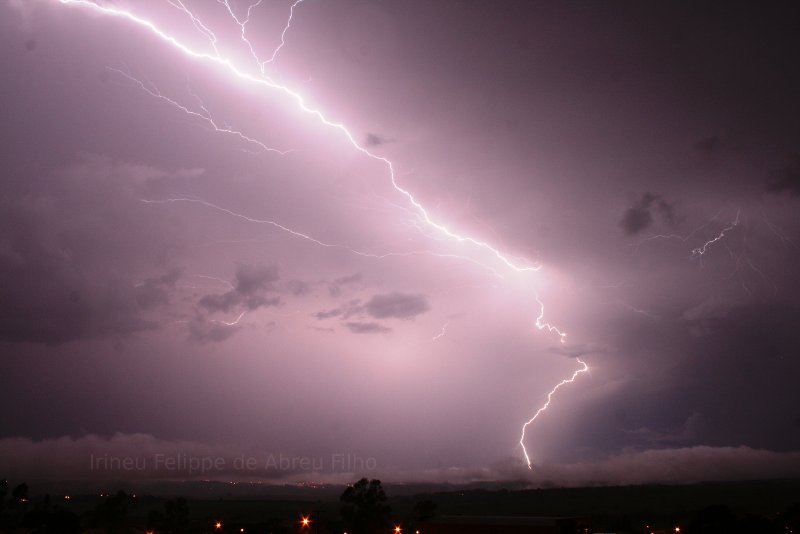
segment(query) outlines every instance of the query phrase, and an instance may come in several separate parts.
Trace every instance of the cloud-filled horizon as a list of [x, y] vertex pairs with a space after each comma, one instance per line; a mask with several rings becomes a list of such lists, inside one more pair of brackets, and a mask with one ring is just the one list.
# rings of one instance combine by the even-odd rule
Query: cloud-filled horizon
[[[134, 451], [257, 457], [329, 458], [338, 453], [374, 459], [378, 472], [396, 481], [553, 480], [563, 484], [669, 482], [797, 475], [800, 446], [798, 298], [800, 67], [788, 59], [800, 52], [797, 9], [779, 6], [605, 5], [505, 1], [301, 2], [290, 12], [291, 2], [265, 2], [248, 13], [244, 3], [100, 3], [40, 0], [0, 6], [2, 88], [0, 240], [0, 405], [0, 470], [92, 479], [86, 456], [135, 456]], [[552, 389], [582, 367], [589, 369], [558, 389], [519, 443], [522, 425], [544, 406]], [[336, 478], [342, 473], [288, 471], [264, 479]]]
[[566, 487], [684, 483], [790, 478], [800, 476], [800, 453], [762, 450], [745, 446], [731, 447], [690, 446], [643, 450], [623, 450], [607, 457], [570, 463], [541, 465], [533, 474], [520, 458], [507, 457], [484, 467], [467, 468], [452, 466], [413, 471], [381, 467], [377, 458], [340, 451], [297, 457], [290, 453], [237, 445], [161, 440], [147, 434], [117, 434], [110, 436], [85, 435], [78, 438], [65, 436], [37, 441], [24, 438], [2, 438], [0, 444], [3, 473], [15, 478], [26, 477], [36, 480], [92, 481], [99, 484], [122, 480], [137, 482], [216, 480], [243, 482], [253, 481], [275, 484], [302, 482], [322, 484], [349, 484], [356, 477], [364, 475], [397, 483], [448, 484], [470, 484], [483, 482], [524, 481], [533, 487], [557, 485]]

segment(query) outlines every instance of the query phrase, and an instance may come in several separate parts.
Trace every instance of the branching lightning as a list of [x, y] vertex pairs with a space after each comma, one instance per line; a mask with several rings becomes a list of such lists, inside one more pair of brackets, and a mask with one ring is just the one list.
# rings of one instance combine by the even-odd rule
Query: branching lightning
[[528, 426], [534, 422], [549, 406], [556, 391], [564, 385], [574, 382], [580, 373], [588, 372], [589, 366], [579, 358], [577, 360], [581, 365], [582, 367], [574, 372], [571, 377], [560, 382], [548, 393], [546, 402], [536, 412], [522, 427], [521, 436], [519, 442], [529, 469], [532, 469], [532, 464], [525, 445], [525, 432]]
[[520, 272], [532, 272], [539, 269], [535, 266], [517, 264], [499, 250], [486, 242], [470, 236], [457, 233], [444, 224], [434, 220], [426, 209], [409, 190], [405, 189], [398, 183], [393, 163], [387, 158], [374, 154], [358, 142], [351, 132], [343, 124], [329, 120], [320, 110], [308, 106], [301, 94], [267, 77], [256, 77], [238, 68], [232, 61], [217, 54], [196, 51], [183, 43], [177, 38], [163, 31], [154, 23], [122, 9], [97, 4], [88, 0], [56, 0], [63, 4], [85, 7], [103, 14], [126, 19], [145, 28], [164, 41], [190, 57], [214, 63], [226, 69], [235, 76], [245, 81], [275, 90], [290, 98], [302, 111], [317, 118], [324, 125], [339, 131], [345, 136], [354, 148], [371, 159], [380, 162], [386, 166], [392, 185], [397, 192], [404, 196], [428, 225], [454, 241], [471, 244], [489, 252], [510, 269]]
[[[694, 259], [697, 258], [702, 259], [702, 257], [712, 245], [724, 239], [726, 235], [736, 228], [740, 223], [740, 218], [741, 210], [737, 210], [735, 219], [721, 230], [717, 235], [710, 239], [706, 240], [703, 244], [692, 249], [690, 258]], [[704, 224], [694, 229], [688, 234], [684, 236], [676, 234], [658, 234], [648, 236], [641, 241], [648, 241], [658, 239], [671, 239], [678, 240], [685, 243], [696, 234], [706, 228], [720, 216], [720, 211]]]
[[[303, 0], [297, 0], [291, 5], [289, 18], [281, 34], [280, 42], [267, 60], [261, 60], [255, 48], [246, 36], [246, 27], [251, 18], [253, 9], [261, 5], [261, 0], [248, 6], [246, 17], [238, 18], [228, 0], [217, 0], [227, 11], [233, 21], [240, 29], [240, 38], [247, 46], [258, 67], [258, 75], [251, 74], [236, 65], [231, 59], [222, 56], [217, 45], [217, 36], [205, 23], [180, 0], [166, 0], [169, 4], [187, 15], [197, 31], [208, 39], [213, 53], [195, 50], [147, 19], [112, 5], [101, 5], [89, 0], [56, 0], [62, 4], [87, 9], [96, 13], [122, 19], [141, 27], [186, 56], [216, 65], [238, 79], [273, 90], [288, 99], [303, 112], [316, 118], [322, 125], [339, 131], [355, 149], [367, 157], [385, 166], [393, 188], [409, 203], [419, 220], [438, 236], [430, 236], [467, 244], [492, 255], [507, 268], [518, 273], [536, 272], [541, 266], [520, 261], [478, 238], [459, 233], [433, 218], [419, 200], [407, 189], [400, 185], [392, 161], [372, 152], [358, 141], [344, 124], [328, 119], [322, 111], [308, 105], [302, 95], [289, 87], [275, 81], [266, 74], [266, 65], [273, 62], [285, 44], [295, 9]], [[327, 243], [302, 232], [294, 230], [275, 221], [255, 219], [198, 199], [186, 198], [174, 198], [161, 201], [144, 200], [151, 203], [194, 202], [255, 223], [267, 224], [323, 247], [343, 248], [362, 256], [377, 258], [423, 254], [464, 259], [486, 266], [474, 260], [460, 256], [424, 251], [401, 253], [373, 254], [355, 250], [338, 244]], [[236, 136], [249, 143], [255, 144], [266, 151], [284, 153], [240, 132], [218, 125], [203, 104], [199, 113], [164, 95], [125, 72], [113, 69], [149, 94], [204, 122], [218, 132]], [[548, 395], [547, 401], [523, 426], [520, 440], [527, 465], [531, 468], [531, 462], [524, 445], [525, 430], [550, 404], [553, 395], [561, 386], [573, 382], [579, 374], [588, 371], [588, 366], [579, 359], [583, 367], [555, 386]], [[565, 343], [566, 333], [544, 320], [544, 305], [537, 295], [540, 310], [535, 322], [536, 328], [557, 335], [561, 343]], [[701, 255], [714, 240], [704, 246]], [[231, 325], [239, 322], [241, 315]]]
[[156, 87], [149, 87], [145, 83], [126, 72], [116, 68], [110, 67], [105, 68], [120, 75], [133, 83], [146, 93], [176, 108], [186, 114], [199, 119], [216, 132], [235, 136], [247, 143], [258, 146], [264, 152], [273, 152], [281, 155], [285, 155], [297, 151], [293, 149], [281, 150], [270, 147], [262, 142], [239, 131], [217, 123], [209, 111], [196, 95], [190, 91], [191, 96], [198, 100], [200, 111], [193, 110], [173, 99], [164, 95]]
[[293, 229], [273, 220], [267, 219], [257, 219], [201, 199], [193, 198], [177, 197], [159, 200], [140, 199], [142, 203], [153, 204], [186, 203], [195, 203], [221, 212], [231, 216], [251, 223], [268, 225], [294, 236], [308, 241], [316, 245], [326, 248], [342, 249], [352, 254], [368, 258], [383, 259], [395, 257], [426, 256], [455, 259], [472, 263], [477, 266], [488, 271], [500, 279], [504, 278], [497, 270], [490, 266], [468, 257], [462, 255], [442, 253], [429, 250], [419, 250], [400, 252], [372, 253], [352, 248], [342, 244], [332, 243], [320, 240], [308, 234]]

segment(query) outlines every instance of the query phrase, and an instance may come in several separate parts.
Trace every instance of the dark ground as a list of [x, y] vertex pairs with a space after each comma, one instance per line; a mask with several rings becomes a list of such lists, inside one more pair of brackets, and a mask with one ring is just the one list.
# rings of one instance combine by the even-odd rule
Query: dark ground
[[[595, 532], [620, 532], [673, 531], [679, 524], [684, 532], [773, 532], [792, 518], [785, 514], [793, 505], [796, 517], [800, 500], [800, 480], [772, 480], [747, 482], [715, 482], [677, 486], [648, 485], [644, 486], [535, 489], [528, 490], [498, 487], [491, 489], [385, 485], [395, 522], [414, 526], [420, 502], [433, 502], [436, 515], [502, 516], [590, 516]], [[224, 523], [226, 533], [244, 528], [248, 532], [296, 532], [301, 515], [314, 517], [320, 533], [341, 529], [338, 497], [344, 489], [336, 486], [313, 487], [275, 487], [246, 484], [227, 485], [207, 482], [165, 486], [161, 497], [138, 493], [128, 513], [127, 524], [144, 528], [151, 510], [163, 510], [167, 500], [178, 495], [180, 490], [187, 496], [189, 513], [187, 526], [189, 532], [210, 532], [216, 520]], [[50, 495], [50, 507], [74, 512], [84, 522], [97, 507], [109, 499], [109, 494], [71, 495], [68, 501], [61, 495]], [[45, 497], [31, 484], [30, 509], [42, 503]], [[120, 485], [119, 489], [134, 494], [130, 489]]]

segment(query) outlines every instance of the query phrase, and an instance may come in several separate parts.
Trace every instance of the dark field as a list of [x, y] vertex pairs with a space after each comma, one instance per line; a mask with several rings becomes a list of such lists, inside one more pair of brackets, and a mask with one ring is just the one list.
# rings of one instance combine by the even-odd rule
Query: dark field
[[[490, 489], [407, 486], [386, 486], [392, 523], [403, 525], [405, 532], [419, 528], [424, 532], [425, 521], [420, 521], [420, 515], [449, 516], [557, 516], [590, 518], [594, 532], [674, 532], [675, 526], [681, 526], [681, 532], [777, 532], [780, 525], [793, 527], [798, 518], [800, 498], [800, 480], [773, 480], [752, 482], [705, 483], [679, 486], [653, 485], [641, 486], [537, 489], [531, 490], [496, 488]], [[126, 501], [125, 529], [145, 530], [152, 521], [154, 512], [163, 514], [167, 503], [182, 494], [187, 495], [182, 532], [211, 532], [219, 520], [226, 532], [294, 532], [301, 531], [300, 521], [303, 516], [312, 518], [316, 532], [343, 532], [339, 498], [343, 488], [334, 486], [307, 488], [290, 486], [280, 487], [245, 484], [202, 484], [188, 483], [160, 487], [162, 497], [139, 493]], [[34, 527], [35, 521], [29, 516], [46, 505], [51, 510], [68, 510], [81, 519], [82, 526], [92, 523], [98, 512], [115, 494], [58, 496], [50, 495], [49, 502], [32, 485], [30, 502], [26, 503], [27, 527]]]

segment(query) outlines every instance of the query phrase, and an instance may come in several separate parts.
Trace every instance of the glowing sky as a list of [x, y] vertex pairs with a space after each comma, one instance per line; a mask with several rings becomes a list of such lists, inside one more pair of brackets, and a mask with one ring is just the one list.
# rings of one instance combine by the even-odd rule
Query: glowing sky
[[[329, 458], [341, 452], [376, 459], [376, 474], [399, 480], [467, 480], [473, 478], [637, 481], [800, 474], [800, 407], [797, 318], [800, 169], [796, 13], [774, 8], [575, 3], [307, 0], [295, 6], [291, 27], [283, 34], [292, 2], [269, 0], [252, 9], [245, 36], [264, 60], [286, 41], [264, 71], [271, 84], [289, 88], [352, 136], [301, 109], [291, 94], [236, 76], [227, 66], [188, 55], [143, 25], [81, 6], [43, 0], [0, 5], [2, 193], [0, 197], [0, 404], [17, 408], [0, 411], [0, 471], [90, 479], [85, 458], [92, 454], [185, 453]], [[262, 76], [237, 23], [220, 2], [107, 2], [152, 23], [193, 50], [226, 58], [249, 78]], [[519, 444], [520, 427], [546, 402], [549, 390], [581, 368], [580, 359], [591, 369], [557, 391], [548, 410], [525, 433], [535, 469], [529, 473]], [[248, 474], [254, 478], [323, 479], [351, 476], [328, 470]], [[547, 321], [569, 335], [536, 328], [542, 302]], [[234, 15], [244, 21], [248, 4], [230, 1]], [[41, 455], [52, 459], [48, 472], [41, 473]]]

